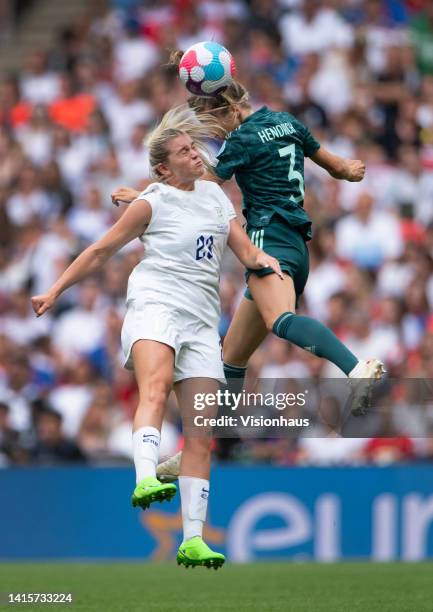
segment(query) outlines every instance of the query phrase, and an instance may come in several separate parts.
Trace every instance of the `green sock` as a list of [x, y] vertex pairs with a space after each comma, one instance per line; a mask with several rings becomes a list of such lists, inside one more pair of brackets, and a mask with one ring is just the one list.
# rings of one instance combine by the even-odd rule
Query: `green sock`
[[355, 356], [336, 336], [331, 330], [318, 321], [306, 316], [297, 315], [290, 312], [286, 312], [279, 317], [275, 322], [272, 330], [274, 334], [281, 338], [285, 339], [302, 348], [320, 357], [327, 359], [336, 365], [347, 375], [351, 372], [358, 362], [358, 360]]
[[[222, 389], [227, 389], [231, 393], [239, 394], [242, 393], [247, 367], [239, 367], [224, 363], [224, 374], [228, 385]], [[222, 461], [233, 460], [236, 456], [238, 447], [241, 442], [239, 437], [222, 437], [218, 439], [218, 456]], [[230, 414], [229, 408], [232, 406], [230, 401], [224, 412]], [[236, 436], [235, 432], [233, 432], [233, 436]]]
[[241, 393], [243, 389], [243, 386], [247, 368], [246, 366], [244, 367], [235, 366], [225, 363], [223, 365], [224, 369], [224, 373], [227, 383], [227, 387], [230, 393]]

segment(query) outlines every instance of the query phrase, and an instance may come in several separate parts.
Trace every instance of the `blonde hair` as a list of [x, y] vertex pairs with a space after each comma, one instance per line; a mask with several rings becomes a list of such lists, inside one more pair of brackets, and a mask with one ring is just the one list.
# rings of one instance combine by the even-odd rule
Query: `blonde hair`
[[158, 165], [167, 161], [169, 155], [169, 151], [167, 145], [173, 138], [185, 134], [189, 135], [194, 142], [196, 147], [206, 166], [210, 168], [208, 160], [211, 154], [205, 142], [210, 138], [224, 138], [225, 134], [224, 130], [219, 126], [214, 117], [205, 113], [201, 114], [200, 121], [196, 116], [188, 104], [183, 104], [168, 111], [163, 117], [159, 125], [145, 138], [145, 144], [149, 150], [149, 159], [152, 173], [157, 180], [164, 181], [163, 176], [157, 169]]
[[210, 113], [217, 111], [227, 112], [235, 105], [240, 105], [246, 107], [250, 107], [249, 98], [249, 94], [245, 87], [240, 82], [233, 80], [231, 84], [222, 92], [212, 97], [204, 96], [199, 96], [193, 95], [188, 100], [188, 104], [193, 111], [199, 116], [203, 113]]

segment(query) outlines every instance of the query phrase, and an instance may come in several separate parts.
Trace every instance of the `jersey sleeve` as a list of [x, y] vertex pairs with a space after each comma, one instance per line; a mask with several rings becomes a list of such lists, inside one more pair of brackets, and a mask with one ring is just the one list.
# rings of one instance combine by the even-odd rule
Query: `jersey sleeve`
[[246, 148], [238, 134], [235, 132], [226, 139], [216, 157], [216, 163], [214, 167], [214, 171], [217, 175], [219, 177], [225, 180], [230, 179], [235, 172], [248, 164], [250, 160], [247, 148]]
[[161, 205], [161, 185], [158, 183], [152, 183], [142, 192], [139, 195], [136, 199], [139, 200], [144, 200], [150, 204], [152, 211], [152, 216], [149, 224], [147, 227], [147, 231], [155, 221], [158, 215], [158, 211]]
[[230, 221], [238, 216], [230, 199], [228, 197], [224, 191], [221, 186], [219, 186], [216, 182], [212, 181], [205, 181], [208, 188], [215, 192], [218, 197], [218, 199], [226, 213], [229, 220]]
[[224, 205], [229, 221], [230, 221], [236, 218], [237, 216], [236, 212], [231, 201], [227, 196], [221, 188], [221, 199]]
[[302, 122], [297, 121], [296, 129], [300, 132], [302, 139], [304, 151], [304, 157], [310, 157], [316, 153], [320, 147], [320, 143], [314, 138], [306, 126], [301, 123]]

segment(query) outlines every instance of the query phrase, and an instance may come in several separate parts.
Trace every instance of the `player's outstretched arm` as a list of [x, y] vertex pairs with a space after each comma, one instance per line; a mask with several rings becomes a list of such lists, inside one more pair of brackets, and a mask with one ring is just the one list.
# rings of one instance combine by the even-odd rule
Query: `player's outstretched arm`
[[144, 200], [137, 200], [126, 209], [122, 216], [104, 236], [84, 250], [63, 273], [46, 294], [31, 297], [32, 306], [37, 316], [41, 316], [54, 305], [57, 298], [68, 288], [101, 268], [110, 257], [129, 242], [143, 233], [151, 218], [151, 206]]
[[[120, 203], [130, 203], [137, 199], [140, 194], [140, 192], [130, 187], [119, 187], [111, 194], [111, 198], [112, 202], [115, 206], [119, 206]], [[201, 179], [215, 182], [220, 185], [224, 183], [224, 179], [220, 178], [210, 169], [206, 169]]]
[[252, 244], [239, 222], [234, 218], [230, 223], [230, 230], [228, 240], [228, 244], [234, 253], [246, 268], [253, 269], [272, 268], [280, 278], [284, 279], [278, 260], [272, 257], [259, 248]]
[[365, 172], [365, 164], [360, 160], [349, 160], [338, 156], [331, 153], [321, 146], [320, 148], [311, 158], [314, 162], [322, 167], [333, 177], [337, 179], [346, 180], [352, 182], [359, 182], [364, 178]]

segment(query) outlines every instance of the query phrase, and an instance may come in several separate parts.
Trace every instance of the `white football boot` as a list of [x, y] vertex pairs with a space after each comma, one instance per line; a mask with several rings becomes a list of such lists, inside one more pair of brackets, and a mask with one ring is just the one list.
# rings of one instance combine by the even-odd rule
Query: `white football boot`
[[368, 361], [360, 360], [353, 370], [349, 374], [349, 382], [351, 386], [353, 395], [351, 411], [353, 415], [358, 416], [365, 415], [370, 406], [374, 381], [381, 379], [386, 372], [386, 370], [383, 363], [377, 359], [369, 359]]
[[180, 466], [182, 451], [179, 451], [178, 453], [170, 457], [164, 461], [158, 464], [156, 471], [156, 476], [161, 483], [170, 483], [175, 481], [178, 479], [180, 472]]

